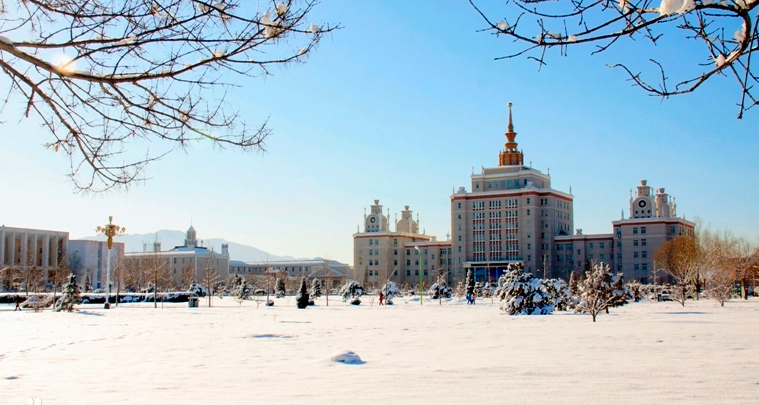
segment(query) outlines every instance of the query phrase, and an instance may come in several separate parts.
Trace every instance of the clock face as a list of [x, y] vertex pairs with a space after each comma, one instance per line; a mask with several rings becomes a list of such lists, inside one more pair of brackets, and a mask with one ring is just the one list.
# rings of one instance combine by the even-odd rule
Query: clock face
[[372, 216], [370, 219], [371, 224], [372, 223], [375, 223], [376, 221], [376, 217]]
[[640, 208], [645, 208], [646, 206], [646, 201], [644, 200], [640, 200], [638, 204]]

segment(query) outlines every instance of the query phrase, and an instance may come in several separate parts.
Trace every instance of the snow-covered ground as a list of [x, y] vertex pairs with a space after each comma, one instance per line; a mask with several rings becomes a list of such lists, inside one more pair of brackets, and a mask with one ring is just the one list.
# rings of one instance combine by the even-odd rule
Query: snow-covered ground
[[[151, 304], [124, 304], [107, 311], [100, 305], [82, 305], [76, 313], [13, 312], [13, 305], [0, 305], [0, 404], [24, 404], [32, 397], [41, 399], [43, 404], [193, 404], [242, 403], [371, 404], [495, 404], [518, 403], [598, 404], [719, 403], [740, 404], [759, 403], [759, 299], [729, 301], [724, 308], [712, 301], [688, 302], [685, 308], [676, 303], [642, 302], [614, 309], [610, 315], [602, 314], [594, 325], [589, 316], [566, 313], [533, 317], [503, 315], [489, 299], [480, 299], [474, 307], [453, 302], [443, 304], [396, 297], [394, 307], [370, 306], [368, 297], [356, 308], [331, 297], [329, 308], [321, 297], [316, 306], [298, 311], [294, 299], [277, 299], [274, 308], [247, 302], [240, 306], [232, 299], [214, 299], [214, 307], [187, 308], [187, 304], [170, 304], [154, 310]], [[336, 359], [358, 360], [345, 351], [352, 351], [361, 359], [354, 364], [338, 363]]]

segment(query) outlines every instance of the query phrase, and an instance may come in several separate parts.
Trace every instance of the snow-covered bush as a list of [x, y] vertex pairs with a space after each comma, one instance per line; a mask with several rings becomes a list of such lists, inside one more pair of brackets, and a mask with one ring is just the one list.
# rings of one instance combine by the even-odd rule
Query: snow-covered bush
[[275, 297], [279, 298], [283, 298], [286, 294], [285, 283], [284, 279], [280, 278], [277, 278], [275, 284]]
[[632, 281], [627, 284], [626, 289], [629, 294], [631, 299], [635, 302], [639, 302], [644, 294], [642, 286], [638, 281]]
[[301, 285], [298, 291], [296, 298], [297, 307], [300, 309], [305, 309], [309, 304], [309, 295], [305, 277], [302, 277], [301, 281]]
[[534, 277], [531, 273], [527, 273], [523, 271], [521, 266], [515, 266], [502, 276], [503, 280], [501, 283], [499, 298], [501, 302], [501, 309], [511, 315], [547, 315], [552, 313], [554, 309], [553, 303], [546, 291], [542, 280]]
[[68, 282], [64, 286], [62, 292], [62, 296], [57, 305], [57, 311], [65, 311], [72, 312], [74, 305], [79, 303], [80, 297], [80, 290], [78, 285], [76, 281], [76, 275], [71, 272], [68, 278]]
[[392, 299], [398, 296], [402, 295], [400, 290], [397, 286], [395, 282], [389, 280], [382, 288], [381, 290], [385, 296], [387, 306], [388, 305], [393, 305]]
[[578, 282], [579, 275], [576, 271], [572, 271], [571, 273], [568, 287], [570, 292], [573, 296], [575, 296], [579, 295]]
[[436, 283], [432, 285], [428, 291], [432, 298], [432, 299], [436, 299], [443, 298], [451, 298], [453, 291], [453, 289], [446, 284], [444, 280], [440, 284]]
[[466, 295], [468, 296], [474, 293], [475, 283], [474, 277], [473, 273], [471, 269], [468, 269], [466, 275], [465, 283]]
[[252, 294], [252, 289], [241, 276], [235, 274], [232, 282], [231, 295], [233, 295], [236, 301], [241, 305], [243, 301], [251, 298]]
[[81, 291], [87, 293], [91, 292], [92, 291], [91, 282], [88, 274], [85, 273], [85, 274], [82, 285]]
[[556, 311], [565, 311], [572, 309], [576, 306], [576, 301], [570, 291], [566, 282], [561, 279], [547, 279], [543, 281], [544, 288]]
[[361, 296], [365, 294], [365, 291], [361, 284], [354, 280], [349, 280], [340, 288], [339, 295], [343, 297], [344, 302], [348, 300], [348, 298], [356, 298]]
[[321, 288], [321, 284], [319, 280], [315, 278], [315, 279], [312, 280], [311, 293], [311, 298], [316, 299], [320, 297], [321, 297], [322, 293]]
[[187, 291], [188, 292], [192, 295], [196, 296], [197, 297], [204, 297], [206, 296], [208, 292], [206, 288], [201, 285], [197, 283], [193, 282], [189, 287]]

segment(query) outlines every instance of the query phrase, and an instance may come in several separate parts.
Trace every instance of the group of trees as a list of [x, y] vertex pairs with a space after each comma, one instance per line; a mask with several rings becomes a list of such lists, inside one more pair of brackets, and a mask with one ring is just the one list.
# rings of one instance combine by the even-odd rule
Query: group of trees
[[664, 243], [654, 254], [654, 268], [667, 274], [673, 283], [672, 298], [679, 302], [684, 306], [687, 298], [699, 299], [702, 292], [708, 297], [717, 300], [721, 305], [732, 296], [736, 282], [740, 287], [740, 294], [744, 300], [748, 298], [750, 283], [759, 277], [759, 246], [752, 244], [744, 238], [736, 237], [728, 232], [711, 231], [699, 225], [693, 235], [680, 236]]
[[569, 285], [561, 279], [544, 279], [535, 277], [530, 273], [525, 272], [521, 264], [510, 265], [499, 279], [495, 294], [501, 302], [501, 309], [510, 315], [546, 315], [558, 311], [572, 311], [590, 314], [594, 323], [598, 314], [611, 308], [624, 305], [630, 301], [633, 297], [624, 283], [622, 274], [613, 274], [608, 265], [600, 264], [585, 273], [585, 277], [579, 282], [573, 272]]

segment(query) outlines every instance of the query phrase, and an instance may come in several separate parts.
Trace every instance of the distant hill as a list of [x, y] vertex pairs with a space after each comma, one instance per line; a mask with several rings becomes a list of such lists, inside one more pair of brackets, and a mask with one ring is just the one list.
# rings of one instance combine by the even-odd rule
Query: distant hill
[[[117, 242], [125, 243], [125, 248], [126, 252], [143, 252], [143, 243], [148, 243], [148, 249], [152, 250], [153, 244], [156, 240], [161, 243], [161, 250], [168, 250], [176, 246], [184, 245], [185, 236], [185, 232], [173, 230], [159, 230], [161, 231], [145, 234], [126, 234], [113, 239]], [[213, 238], [209, 239], [200, 239], [199, 243], [220, 253], [222, 244], [229, 244], [230, 260], [253, 261], [265, 261], [292, 260], [296, 258], [289, 256], [279, 256], [271, 254], [251, 246], [244, 245], [219, 238]], [[87, 240], [103, 240], [103, 237], [93, 236], [89, 236], [81, 238]]]

